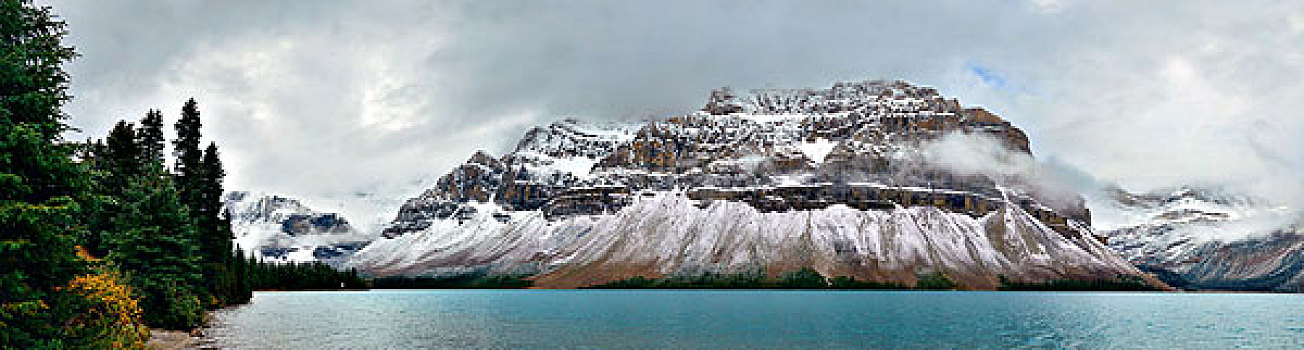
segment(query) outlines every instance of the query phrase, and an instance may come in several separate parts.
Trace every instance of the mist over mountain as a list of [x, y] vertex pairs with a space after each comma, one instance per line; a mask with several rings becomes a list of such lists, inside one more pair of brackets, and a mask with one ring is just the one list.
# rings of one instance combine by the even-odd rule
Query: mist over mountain
[[511, 153], [498, 157], [479, 151], [421, 195], [408, 200], [379, 238], [352, 256], [350, 263], [369, 274], [437, 277], [476, 273], [526, 275], [545, 287], [583, 287], [627, 278], [750, 273], [774, 274], [809, 267], [825, 275], [912, 286], [922, 275], [941, 274], [967, 288], [992, 289], [1004, 279], [1022, 282], [1111, 279], [1120, 276], [1147, 277], [1109, 250], [1090, 227], [1091, 215], [1082, 198], [1039, 179], [1026, 135], [1011, 123], [982, 108], [967, 107], [929, 87], [898, 81], [838, 83], [827, 89], [764, 89], [743, 93], [726, 88], [713, 91], [701, 111], [645, 123], [586, 123], [569, 119], [529, 130]]
[[1196, 289], [1242, 290], [1304, 292], [1304, 217], [1299, 210], [1226, 189], [1192, 187], [1188, 186], [1138, 194], [1115, 189], [1112, 193], [1114, 200], [1111, 209], [1119, 212], [1122, 222], [1098, 228], [1108, 238], [1109, 246], [1142, 269], [1155, 273], [1173, 286]]

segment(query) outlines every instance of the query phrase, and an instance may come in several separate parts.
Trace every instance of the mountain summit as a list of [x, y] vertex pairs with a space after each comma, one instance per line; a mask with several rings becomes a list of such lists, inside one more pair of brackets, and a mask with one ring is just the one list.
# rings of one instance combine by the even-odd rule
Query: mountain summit
[[968, 164], [973, 158], [945, 150], [988, 149], [1003, 158], [1031, 158], [1028, 137], [1011, 123], [981, 108], [966, 107], [931, 88], [902, 82], [839, 83], [827, 89], [769, 89], [740, 94], [728, 89], [713, 90], [703, 110], [648, 123], [586, 123], [568, 119], [528, 131], [512, 152], [497, 158], [481, 151], [440, 179], [436, 186], [404, 204], [381, 238], [352, 256], [350, 263], [373, 275], [442, 276], [470, 273], [528, 274], [543, 287], [581, 287], [630, 278], [759, 271], [772, 275], [810, 267], [827, 276], [851, 276], [862, 280], [914, 284], [919, 276], [940, 274], [967, 288], [992, 289], [1004, 278], [1015, 281], [1093, 280], [1145, 275], [1110, 251], [1090, 229], [1090, 215], [1080, 197], [1051, 193], [1024, 174], [981, 171], [984, 164]]

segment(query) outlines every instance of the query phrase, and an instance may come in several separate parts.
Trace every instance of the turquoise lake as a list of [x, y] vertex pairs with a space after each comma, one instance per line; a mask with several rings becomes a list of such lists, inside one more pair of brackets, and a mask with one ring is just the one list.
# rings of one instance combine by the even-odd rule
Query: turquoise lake
[[784, 291], [572, 290], [386, 290], [358, 292], [258, 292], [250, 304], [217, 312], [204, 346], [223, 348], [276, 349], [760, 349], [1029, 348], [1212, 349], [1229, 348], [1304, 348], [1304, 295], [1254, 294], [1020, 292]]

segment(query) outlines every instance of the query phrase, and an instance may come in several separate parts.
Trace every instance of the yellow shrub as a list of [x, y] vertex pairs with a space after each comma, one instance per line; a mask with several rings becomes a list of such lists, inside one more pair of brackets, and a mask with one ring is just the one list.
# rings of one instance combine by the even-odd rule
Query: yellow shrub
[[[134, 348], [143, 348], [149, 337], [149, 330], [144, 324], [141, 310], [131, 288], [117, 270], [109, 266], [101, 265], [94, 268], [94, 273], [75, 277], [63, 290], [84, 301], [65, 329], [73, 342], [84, 342], [91, 347]], [[84, 259], [93, 261], [97, 260], [87, 255], [83, 255]]]

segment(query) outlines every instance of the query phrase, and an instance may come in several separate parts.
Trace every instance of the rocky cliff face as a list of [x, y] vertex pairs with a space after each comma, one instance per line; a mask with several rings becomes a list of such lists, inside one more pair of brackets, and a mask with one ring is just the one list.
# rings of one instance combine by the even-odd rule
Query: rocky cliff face
[[927, 156], [926, 146], [949, 134], [971, 135], [995, 140], [1005, 152], [1030, 156], [1028, 140], [1022, 131], [992, 113], [940, 96], [935, 89], [898, 82], [871, 81], [860, 83], [839, 83], [828, 89], [760, 90], [741, 95], [727, 89], [714, 91], [702, 111], [641, 124], [587, 124], [569, 120], [530, 130], [513, 151], [499, 159], [480, 152], [440, 180], [438, 185], [406, 203], [381, 239], [364, 249], [350, 261], [373, 274], [434, 275], [486, 270], [534, 275], [542, 286], [575, 287], [632, 277], [764, 269], [773, 273], [810, 266], [827, 275], [849, 275], [877, 281], [911, 283], [919, 272], [940, 272], [970, 288], [993, 288], [999, 274], [1016, 280], [1089, 279], [1141, 274], [1108, 250], [1089, 228], [1090, 215], [1080, 198], [1049, 201], [1026, 179], [960, 172]]
[[1143, 194], [1133, 194], [1118, 190], [1113, 191], [1116, 208], [1127, 218], [1117, 226], [1104, 230], [1110, 246], [1142, 269], [1153, 271], [1175, 286], [1198, 289], [1281, 291], [1304, 292], [1304, 224], [1297, 212], [1253, 198], [1217, 189], [1184, 187]]
[[342, 217], [334, 213], [320, 213], [306, 207], [296, 200], [279, 196], [233, 190], [224, 196], [225, 208], [230, 215], [235, 245], [250, 254], [268, 261], [293, 262], [320, 261], [338, 265], [355, 252], [366, 246], [374, 237], [358, 232]]

